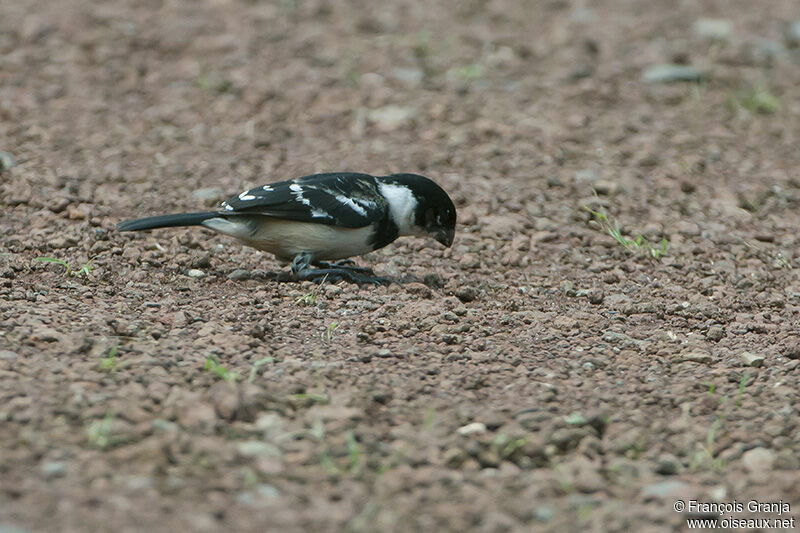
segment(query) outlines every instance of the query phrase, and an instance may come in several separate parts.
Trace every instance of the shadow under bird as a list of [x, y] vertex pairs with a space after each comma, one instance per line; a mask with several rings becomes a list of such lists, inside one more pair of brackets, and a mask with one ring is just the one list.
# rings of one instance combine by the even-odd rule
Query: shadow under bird
[[379, 176], [357, 173], [342, 172], [317, 174], [270, 184], [245, 191], [222, 203], [219, 210], [213, 211], [162, 215], [121, 222], [118, 226], [119, 231], [132, 231], [171, 227], [202, 226], [238, 239], [250, 246], [273, 254], [282, 261], [289, 262], [295, 279], [316, 281], [344, 279], [355, 282], [383, 283], [388, 280], [375, 276], [370, 269], [355, 266], [348, 258], [364, 254], [386, 246], [401, 236], [430, 236], [448, 248], [453, 243], [456, 220], [456, 208], [447, 193], [431, 179], [415, 174], [395, 174]]

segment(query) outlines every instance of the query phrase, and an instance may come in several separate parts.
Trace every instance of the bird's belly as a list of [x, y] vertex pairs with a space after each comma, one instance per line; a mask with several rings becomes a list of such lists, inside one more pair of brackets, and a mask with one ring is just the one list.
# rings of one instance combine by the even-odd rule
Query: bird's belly
[[272, 253], [281, 259], [290, 260], [300, 253], [307, 252], [311, 253], [314, 260], [335, 260], [369, 253], [373, 248], [370, 242], [374, 231], [372, 226], [360, 228], [346, 228], [314, 223], [289, 221], [273, 219], [263, 219], [253, 234], [242, 240], [255, 248]]

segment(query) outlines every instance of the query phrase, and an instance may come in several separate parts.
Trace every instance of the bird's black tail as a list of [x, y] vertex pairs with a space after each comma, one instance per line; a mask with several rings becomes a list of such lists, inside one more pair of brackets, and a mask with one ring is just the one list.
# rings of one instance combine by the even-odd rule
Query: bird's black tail
[[149, 217], [121, 222], [116, 228], [120, 231], [127, 231], [146, 230], [159, 228], [191, 226], [201, 225], [204, 221], [219, 216], [219, 212], [198, 212], [194, 213], [183, 213]]

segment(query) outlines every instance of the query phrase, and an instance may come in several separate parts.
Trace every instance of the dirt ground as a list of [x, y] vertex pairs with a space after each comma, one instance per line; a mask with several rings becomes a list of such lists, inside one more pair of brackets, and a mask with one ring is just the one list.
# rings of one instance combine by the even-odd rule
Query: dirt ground
[[[99, 531], [683, 531], [687, 516], [712, 516], [698, 510], [674, 511], [675, 502], [787, 502], [792, 518], [800, 506], [800, 414], [798, 410], [800, 279], [800, 26], [796, 1], [598, 0], [488, 1], [176, 0], [0, 0], [0, 150], [4, 150], [0, 192], [0, 532]], [[358, 260], [398, 282], [386, 287], [280, 282], [276, 260], [202, 229], [118, 234], [115, 223], [131, 217], [207, 208], [246, 188], [318, 171], [421, 172], [442, 184], [460, 208], [454, 247], [410, 237]], [[649, 66], [671, 63], [697, 69], [677, 74], [701, 81], [658, 82]], [[618, 222], [625, 245], [609, 236]], [[59, 258], [71, 267], [44, 262], [39, 257]], [[780, 518], [746, 511], [731, 516]], [[609, 217], [606, 227], [586, 207]]]

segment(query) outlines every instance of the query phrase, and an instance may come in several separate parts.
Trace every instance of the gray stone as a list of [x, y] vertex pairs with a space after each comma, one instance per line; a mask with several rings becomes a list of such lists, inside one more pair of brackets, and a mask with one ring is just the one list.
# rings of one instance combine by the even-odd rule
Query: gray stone
[[383, 131], [394, 131], [410, 123], [417, 111], [410, 107], [405, 107], [394, 105], [391, 105], [369, 111], [368, 116], [369, 120], [375, 124], [377, 128]]
[[457, 433], [463, 436], [469, 436], [475, 434], [481, 434], [486, 433], [487, 429], [486, 425], [480, 422], [474, 422], [458, 428]]
[[407, 68], [398, 68], [391, 70], [391, 77], [412, 87], [416, 87], [419, 86], [423, 79], [423, 73], [421, 69]]
[[766, 39], [758, 39], [749, 45], [750, 52], [753, 62], [757, 65], [766, 67], [771, 66], [779, 60], [785, 57], [787, 53], [785, 46], [781, 43], [777, 41]]
[[604, 291], [598, 288], [594, 288], [587, 291], [587, 297], [590, 303], [594, 305], [598, 305], [602, 303], [604, 298]]
[[600, 195], [613, 195], [620, 191], [620, 185], [616, 182], [608, 180], [602, 180], [602, 179], [594, 182], [593, 186], [595, 191]]
[[761, 355], [754, 354], [750, 352], [746, 351], [741, 354], [741, 358], [742, 362], [745, 366], [756, 367], [760, 367], [763, 365], [765, 358]]
[[7, 360], [13, 360], [18, 358], [18, 354], [12, 351], [8, 350], [0, 350], [0, 359]]
[[687, 65], [665, 64], [659, 64], [648, 67], [643, 71], [641, 79], [645, 82], [650, 83], [689, 82], [695, 82], [707, 79], [709, 76], [706, 71]]
[[279, 497], [279, 491], [272, 485], [265, 483], [261, 483], [256, 486], [255, 491], [257, 494], [263, 498], [270, 499], [274, 499]]
[[597, 182], [601, 177], [595, 170], [591, 169], [581, 169], [583, 170], [576, 171], [573, 176], [574, 181], [579, 183], [583, 183], [590, 182], [588, 183]]
[[49, 461], [41, 464], [40, 469], [44, 477], [48, 480], [63, 476], [66, 472], [66, 464], [62, 462], [56, 461]]
[[713, 361], [712, 357], [709, 353], [698, 351], [686, 351], [681, 354], [675, 358], [677, 362], [692, 362], [704, 364], [709, 364]]
[[673, 496], [685, 496], [689, 484], [676, 480], [669, 480], [647, 486], [642, 491], [642, 496], [651, 498], [664, 499]]
[[229, 280], [239, 281], [246, 280], [250, 279], [251, 275], [249, 271], [244, 269], [236, 269], [227, 276]]
[[189, 269], [186, 274], [188, 277], [195, 278], [200, 278], [205, 276], [205, 274], [202, 270], [196, 269]]
[[282, 455], [280, 450], [276, 445], [261, 441], [245, 441], [238, 443], [237, 450], [240, 456], [245, 457], [274, 458]]
[[475, 300], [477, 296], [477, 293], [475, 289], [467, 286], [468, 287], [461, 287], [457, 289], [455, 294], [458, 299], [462, 302], [468, 303]]
[[787, 46], [794, 48], [800, 47], [800, 19], [795, 21], [791, 21], [787, 26], [784, 35]]
[[265, 413], [258, 416], [255, 422], [255, 427], [259, 430], [264, 432], [268, 436], [276, 436], [285, 432], [285, 427], [286, 425], [283, 419], [276, 413]]
[[176, 423], [163, 419], [153, 419], [151, 424], [154, 431], [163, 432], [172, 432], [176, 431], [180, 428]]
[[465, 452], [459, 448], [450, 448], [444, 452], [443, 457], [443, 461], [446, 466], [450, 468], [459, 468], [463, 464], [467, 457]]
[[547, 522], [551, 520], [554, 516], [554, 512], [552, 508], [548, 506], [540, 506], [535, 509], [534, 516], [538, 522]]
[[0, 152], [0, 173], [11, 169], [16, 166], [16, 161], [12, 154], [5, 152]]
[[549, 442], [554, 445], [559, 449], [563, 451], [574, 449], [587, 434], [587, 430], [582, 428], [561, 428], [554, 431], [549, 438]]
[[720, 341], [725, 335], [725, 331], [723, 327], [719, 326], [711, 326], [706, 333], [706, 337], [710, 340], [716, 342]]
[[217, 199], [223, 196], [224, 194], [222, 190], [213, 186], [212, 188], [203, 188], [193, 191], [192, 195], [196, 198], [202, 200], [212, 200]]
[[699, 36], [706, 39], [720, 41], [728, 40], [733, 35], [734, 25], [731, 20], [726, 19], [704, 18], [699, 18], [694, 24], [693, 28], [695, 33]]
[[742, 463], [745, 469], [752, 473], [767, 473], [772, 470], [775, 462], [775, 453], [768, 449], [761, 447], [757, 447], [745, 452], [742, 457]]
[[674, 475], [678, 473], [680, 466], [680, 464], [676, 457], [670, 454], [662, 454], [659, 458], [658, 463], [655, 469], [655, 472], [662, 475]]
[[55, 329], [44, 326], [39, 326], [34, 329], [31, 335], [31, 339], [35, 341], [44, 342], [54, 342], [58, 341], [62, 338], [62, 334]]

